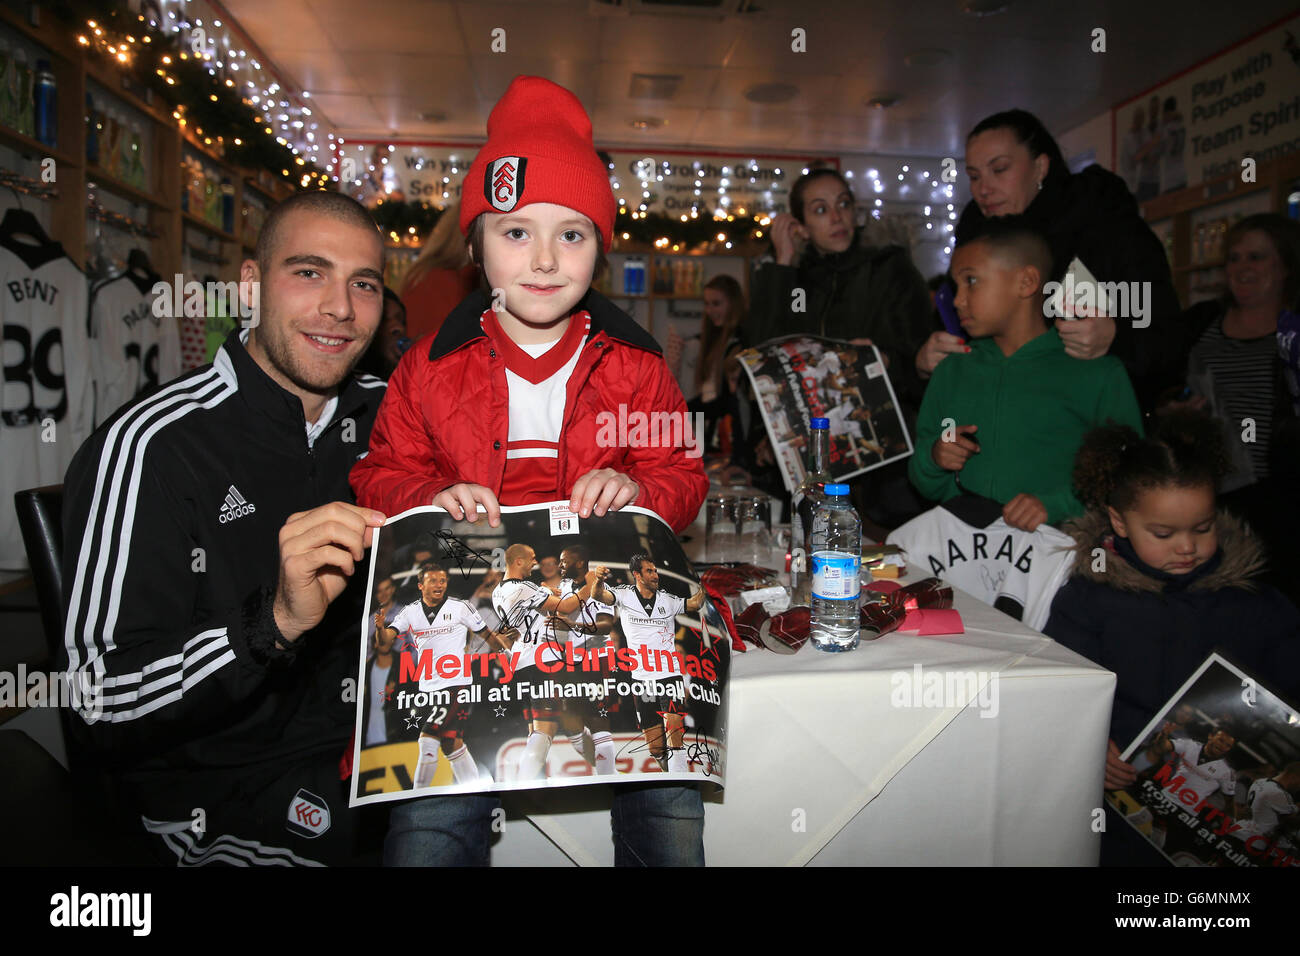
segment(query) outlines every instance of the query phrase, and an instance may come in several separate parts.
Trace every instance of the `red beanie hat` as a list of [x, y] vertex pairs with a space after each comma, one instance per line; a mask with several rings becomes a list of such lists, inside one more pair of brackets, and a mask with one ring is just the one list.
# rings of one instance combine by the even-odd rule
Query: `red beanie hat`
[[460, 230], [465, 234], [476, 217], [485, 212], [505, 213], [532, 203], [552, 203], [573, 209], [589, 217], [600, 231], [606, 252], [611, 246], [616, 210], [607, 168], [595, 152], [590, 119], [577, 97], [570, 91], [541, 77], [517, 76], [491, 112], [487, 125], [488, 142], [479, 150], [463, 181], [460, 214]]

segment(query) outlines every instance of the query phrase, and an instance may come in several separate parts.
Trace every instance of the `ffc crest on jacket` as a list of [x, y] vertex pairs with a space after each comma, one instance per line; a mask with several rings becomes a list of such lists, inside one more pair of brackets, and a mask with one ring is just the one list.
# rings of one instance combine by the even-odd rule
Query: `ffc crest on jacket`
[[1073, 559], [1074, 539], [1044, 523], [1034, 533], [1010, 526], [1002, 519], [1002, 505], [989, 499], [970, 495], [953, 499], [914, 518], [891, 533], [886, 540], [903, 548], [909, 560], [1038, 631], [1047, 623], [1053, 597], [1068, 577]]

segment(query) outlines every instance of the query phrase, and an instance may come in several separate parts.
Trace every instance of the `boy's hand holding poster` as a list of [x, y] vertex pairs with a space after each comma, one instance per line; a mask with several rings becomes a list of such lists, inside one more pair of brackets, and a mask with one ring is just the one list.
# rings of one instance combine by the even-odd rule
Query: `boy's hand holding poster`
[[1252, 678], [1218, 655], [1212, 653], [1122, 755], [1139, 773], [1131, 786], [1106, 793], [1107, 801], [1172, 863], [1183, 866], [1300, 866], [1297, 801], [1300, 796], [1300, 714]]
[[775, 339], [737, 354], [751, 382], [774, 453], [788, 491], [793, 492], [803, 480], [810, 419], [817, 416], [830, 419], [829, 469], [832, 481], [841, 482], [912, 453], [913, 448], [881, 355], [874, 346], [856, 346], [846, 342], [799, 335]]
[[724, 629], [670, 529], [654, 513], [633, 507], [584, 520], [560, 503], [502, 508], [501, 525], [492, 529], [481, 512], [476, 522], [454, 521], [439, 507], [416, 508], [390, 519], [377, 533], [371, 560], [368, 610], [362, 625], [357, 722], [354, 746], [352, 805], [428, 795], [442, 788], [479, 792], [632, 781], [707, 781], [723, 786], [726, 757], [726, 691], [731, 650]]

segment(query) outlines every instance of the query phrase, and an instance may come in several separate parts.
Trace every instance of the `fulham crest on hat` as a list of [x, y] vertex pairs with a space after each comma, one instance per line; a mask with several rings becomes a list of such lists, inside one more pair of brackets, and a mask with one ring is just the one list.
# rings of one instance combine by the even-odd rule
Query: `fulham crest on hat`
[[516, 207], [524, 188], [525, 167], [527, 162], [526, 158], [515, 156], [505, 156], [494, 161], [486, 168], [484, 187], [485, 196], [493, 208], [501, 212], [510, 212]]

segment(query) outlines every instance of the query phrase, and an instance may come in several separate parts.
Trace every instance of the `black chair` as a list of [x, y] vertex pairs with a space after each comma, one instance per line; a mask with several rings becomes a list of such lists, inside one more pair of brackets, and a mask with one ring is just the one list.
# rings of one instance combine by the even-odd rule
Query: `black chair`
[[[90, 864], [154, 864], [138, 817], [125, 812], [109, 776], [80, 741], [77, 715], [65, 709], [59, 711], [70, 771], [64, 771], [51, 756], [20, 731], [0, 731], [0, 763], [15, 786], [6, 789], [0, 804], [0, 820], [13, 829], [0, 852], [6, 862], [63, 865]], [[46, 644], [49, 671], [56, 669], [62, 657], [64, 614], [62, 563], [63, 558], [62, 485], [17, 491], [14, 502], [35, 588]], [[85, 820], [87, 806], [93, 807], [94, 827], [72, 826], [72, 820]]]
[[36, 590], [47, 647], [53, 661], [62, 642], [62, 610], [63, 602], [62, 573], [62, 486], [48, 486], [16, 492], [14, 499], [16, 511]]

